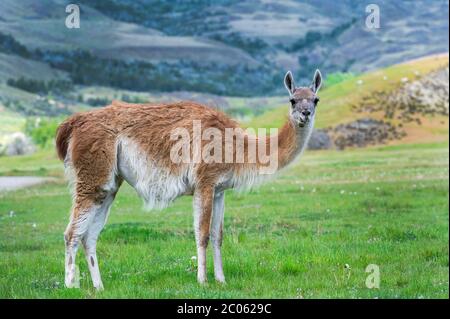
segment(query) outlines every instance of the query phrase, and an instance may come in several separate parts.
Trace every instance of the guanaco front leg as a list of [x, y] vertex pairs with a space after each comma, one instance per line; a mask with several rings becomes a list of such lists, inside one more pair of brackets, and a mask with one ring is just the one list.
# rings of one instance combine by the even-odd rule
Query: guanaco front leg
[[211, 224], [211, 241], [213, 250], [214, 266], [214, 270], [215, 278], [218, 282], [225, 283], [225, 278], [223, 270], [221, 250], [223, 233], [224, 206], [224, 192], [222, 191], [214, 194], [213, 213]]

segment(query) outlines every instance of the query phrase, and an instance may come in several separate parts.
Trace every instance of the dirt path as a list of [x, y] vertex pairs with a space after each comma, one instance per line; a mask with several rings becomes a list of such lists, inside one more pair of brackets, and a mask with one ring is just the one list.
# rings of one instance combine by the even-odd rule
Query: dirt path
[[32, 186], [47, 182], [53, 180], [52, 178], [39, 177], [27, 176], [12, 176], [10, 177], [0, 177], [0, 192], [16, 190], [18, 189]]

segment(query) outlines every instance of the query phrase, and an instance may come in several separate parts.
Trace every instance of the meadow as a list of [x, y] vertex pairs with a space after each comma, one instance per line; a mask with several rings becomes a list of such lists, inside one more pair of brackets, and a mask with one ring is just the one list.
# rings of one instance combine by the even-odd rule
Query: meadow
[[[97, 293], [92, 287], [82, 248], [77, 259], [81, 276], [81, 289], [64, 289], [64, 250], [63, 233], [68, 221], [71, 198], [62, 176], [62, 164], [58, 162], [53, 151], [42, 151], [34, 155], [17, 158], [0, 158], [0, 175], [42, 175], [58, 177], [56, 182], [0, 195], [0, 298], [449, 298], [449, 148], [448, 141], [422, 144], [389, 145], [342, 151], [307, 151], [302, 158], [271, 181], [247, 193], [227, 192], [223, 249], [226, 286], [214, 283], [211, 253], [208, 249], [208, 284], [202, 287], [196, 283], [195, 249], [191, 197], [180, 198], [170, 207], [162, 211], [145, 212], [141, 201], [127, 184], [122, 187], [114, 204], [108, 222], [99, 239], [98, 254], [105, 290]], [[380, 289], [366, 288], [366, 267], [370, 264], [378, 265], [380, 270]]]
[[[195, 247], [191, 197], [182, 197], [166, 210], [145, 212], [141, 201], [130, 186], [123, 185], [112, 208], [109, 220], [99, 239], [98, 254], [105, 290], [97, 293], [93, 288], [81, 248], [77, 260], [81, 277], [81, 289], [64, 289], [64, 250], [63, 233], [68, 222], [71, 197], [63, 175], [63, 166], [50, 145], [32, 155], [16, 157], [0, 157], [0, 176], [32, 176], [55, 177], [54, 182], [12, 192], [0, 193], [0, 298], [449, 298], [449, 162], [448, 115], [421, 116], [421, 125], [406, 122], [403, 128], [408, 135], [403, 139], [361, 149], [306, 151], [303, 157], [267, 183], [247, 193], [226, 192], [226, 201], [223, 255], [227, 285], [214, 283], [211, 252], [208, 257], [209, 283], [205, 286], [198, 285], [196, 279]], [[324, 128], [366, 117], [383, 119], [383, 113], [368, 114], [353, 112], [351, 105], [358, 104], [365, 94], [380, 90], [388, 94], [405, 77], [409, 81], [448, 65], [448, 55], [439, 55], [416, 60], [363, 74], [324, 88], [317, 112], [317, 128]], [[280, 127], [286, 116], [284, 97], [246, 99], [227, 97], [232, 109], [241, 110], [251, 104], [266, 104], [268, 110], [242, 124], [253, 127]], [[0, 115], [0, 135], [23, 130], [26, 118], [15, 113], [3, 111]], [[366, 267], [371, 264], [380, 267], [380, 289], [368, 289]], [[115, 98], [110, 88], [83, 90], [87, 96]], [[152, 97], [147, 94], [138, 97], [145, 99]]]

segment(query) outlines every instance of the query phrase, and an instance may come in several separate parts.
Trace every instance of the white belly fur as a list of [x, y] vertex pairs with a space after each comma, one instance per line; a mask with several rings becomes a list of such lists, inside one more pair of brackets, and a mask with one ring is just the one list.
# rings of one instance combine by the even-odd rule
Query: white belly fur
[[117, 156], [118, 164], [117, 166], [118, 174], [133, 187], [145, 202], [145, 208], [149, 210], [154, 208], [158, 209], [162, 209], [166, 207], [175, 199], [190, 190], [193, 180], [193, 174], [190, 173], [191, 169], [186, 165], [186, 170], [183, 174], [177, 175], [171, 174], [169, 170], [158, 166], [143, 152], [135, 142], [127, 138], [121, 137], [118, 141], [118, 152]]

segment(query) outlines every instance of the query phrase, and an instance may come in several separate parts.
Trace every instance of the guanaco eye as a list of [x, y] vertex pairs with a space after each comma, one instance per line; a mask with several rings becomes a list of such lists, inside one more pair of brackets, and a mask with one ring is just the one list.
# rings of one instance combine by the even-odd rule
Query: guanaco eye
[[291, 98], [293, 99], [290, 99], [291, 106], [294, 106], [296, 102], [295, 99]]
[[315, 97], [314, 100], [314, 104], [317, 105], [320, 100], [320, 98], [319, 97]]

